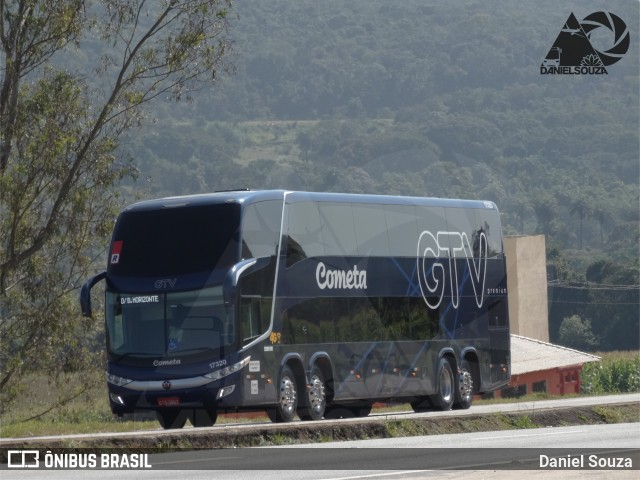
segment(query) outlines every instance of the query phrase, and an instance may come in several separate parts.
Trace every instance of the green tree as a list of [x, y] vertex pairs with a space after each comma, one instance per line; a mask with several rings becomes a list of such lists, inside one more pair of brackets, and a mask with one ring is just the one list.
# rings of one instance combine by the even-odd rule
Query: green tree
[[607, 204], [599, 203], [593, 210], [593, 214], [595, 219], [598, 223], [599, 227], [600, 241], [600, 247], [604, 249], [604, 231], [606, 223], [609, 221], [612, 215], [612, 208]]
[[518, 219], [518, 223], [519, 227], [518, 232], [520, 234], [525, 234], [525, 219], [529, 216], [532, 209], [531, 203], [527, 197], [518, 195], [511, 203], [511, 209], [514, 216]]
[[[121, 160], [117, 145], [121, 135], [144, 120], [144, 106], [163, 97], [184, 99], [192, 89], [214, 81], [230, 45], [227, 37], [229, 0], [170, 0], [161, 3], [142, 0], [106, 0], [98, 3], [79, 0], [17, 0], [10, 2], [0, 1], [0, 395], [0, 411], [18, 392], [26, 370], [60, 373], [71, 369], [88, 372], [92, 365], [99, 365], [97, 348], [91, 341], [100, 324], [87, 322], [79, 317], [75, 290], [104, 252], [104, 246], [119, 200], [113, 189], [119, 180], [135, 172], [130, 162]], [[95, 70], [73, 73], [59, 67], [60, 58], [68, 59], [87, 37], [91, 40], [86, 48], [97, 50]]]
[[543, 193], [536, 197], [533, 202], [533, 208], [538, 221], [538, 229], [540, 232], [548, 235], [552, 233], [553, 229], [553, 222], [557, 215], [558, 207], [555, 197], [554, 197], [549, 194]]
[[593, 209], [590, 204], [588, 196], [581, 195], [571, 201], [570, 210], [570, 215], [576, 215], [579, 219], [579, 248], [582, 249], [583, 247], [583, 224], [585, 219], [593, 214]]
[[623, 265], [607, 259], [603, 259], [594, 262], [586, 268], [586, 279], [589, 283], [589, 316], [594, 331], [598, 332], [600, 343], [599, 347], [604, 350], [622, 349], [629, 350], [638, 349], [640, 341], [640, 321], [638, 317], [638, 308], [640, 296], [640, 271], [637, 265], [629, 264]]
[[574, 315], [566, 318], [561, 323], [559, 331], [559, 340], [562, 345], [581, 350], [592, 350], [597, 345], [597, 341], [592, 331], [589, 320], [583, 320], [579, 315]]

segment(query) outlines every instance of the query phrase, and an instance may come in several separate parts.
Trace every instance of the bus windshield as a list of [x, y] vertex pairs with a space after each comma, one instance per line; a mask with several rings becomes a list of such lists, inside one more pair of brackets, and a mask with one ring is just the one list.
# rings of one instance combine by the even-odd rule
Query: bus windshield
[[235, 338], [232, 322], [226, 322], [227, 317], [222, 296], [222, 287], [218, 286], [194, 291], [167, 293], [141, 294], [107, 292], [106, 298], [107, 306], [106, 311], [107, 343], [109, 355], [119, 359], [137, 357], [177, 357], [219, 354], [224, 348], [233, 345]]

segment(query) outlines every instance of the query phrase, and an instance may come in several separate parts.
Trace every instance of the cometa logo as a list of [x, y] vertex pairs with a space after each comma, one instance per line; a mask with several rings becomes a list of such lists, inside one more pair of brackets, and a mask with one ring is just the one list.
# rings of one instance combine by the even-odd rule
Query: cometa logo
[[[600, 11], [588, 15], [580, 23], [572, 12], [568, 18], [540, 67], [540, 74], [594, 74], [599, 75], [608, 74], [606, 67], [619, 61], [628, 50], [630, 43], [630, 34], [624, 21], [614, 13]], [[612, 32], [613, 43], [607, 43], [601, 46], [596, 43], [596, 36], [591, 34], [602, 30], [606, 29]], [[604, 36], [598, 35], [598, 39]]]
[[316, 278], [317, 284], [320, 289], [367, 289], [367, 271], [358, 269], [355, 264], [351, 270], [334, 270], [328, 269], [324, 263], [320, 261], [316, 269]]

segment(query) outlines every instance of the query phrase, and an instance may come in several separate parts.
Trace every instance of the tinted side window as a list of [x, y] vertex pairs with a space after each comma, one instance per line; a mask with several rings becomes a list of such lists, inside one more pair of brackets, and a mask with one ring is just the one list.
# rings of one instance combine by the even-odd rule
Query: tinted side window
[[267, 331], [269, 325], [271, 306], [271, 298], [249, 297], [242, 297], [240, 303], [240, 316], [242, 332], [242, 342], [244, 346]]
[[350, 256], [358, 254], [354, 225], [354, 219], [352, 209], [350, 204], [340, 204], [325, 202], [319, 202], [318, 207], [322, 224], [322, 235], [326, 256]]
[[280, 233], [282, 206], [282, 202], [277, 200], [260, 202], [246, 206], [243, 215], [242, 233], [243, 239], [243, 258], [255, 258], [271, 256], [275, 255], [279, 239]]
[[418, 216], [417, 224], [418, 228], [420, 243], [419, 248], [416, 241], [416, 251], [420, 258], [424, 257], [447, 256], [445, 251], [441, 250], [449, 247], [446, 233], [448, 230], [444, 207], [417, 207], [416, 209]]
[[500, 255], [503, 251], [502, 234], [500, 219], [500, 215], [498, 211], [494, 209], [480, 210], [480, 218], [488, 240], [488, 253], [489, 257]]
[[502, 253], [501, 227], [500, 224], [499, 213], [494, 209], [461, 209], [456, 208], [447, 210], [447, 220], [450, 230], [462, 233], [466, 233], [467, 238], [474, 257], [479, 257], [478, 247], [480, 234], [484, 234], [487, 242], [487, 253], [488, 257], [492, 257]]
[[385, 210], [387, 206], [381, 205], [353, 204], [352, 209], [359, 256], [390, 256], [389, 237], [387, 233], [387, 228]]
[[391, 205], [387, 205], [384, 210], [390, 250], [390, 255], [396, 257], [416, 257], [418, 239], [420, 234], [418, 230], [416, 206]]
[[[474, 258], [479, 258], [479, 235], [483, 233], [482, 226], [475, 209], [452, 208], [447, 210], [446, 214], [449, 231], [466, 235], [467, 243], [463, 245], [463, 238], [455, 237], [449, 237], [451, 252], [452, 256], [460, 257], [471, 256]], [[461, 246], [465, 247], [465, 252], [460, 251]]]
[[295, 202], [287, 206], [288, 210], [287, 242], [286, 247], [287, 266], [290, 266], [303, 259], [316, 256], [324, 256], [325, 250], [322, 241], [322, 226], [319, 211], [315, 202]]
[[300, 343], [377, 341], [396, 340], [430, 340], [438, 334], [439, 326], [439, 316], [437, 312], [426, 308], [421, 297], [340, 297], [338, 298], [320, 298], [308, 299], [290, 307], [283, 315], [283, 343], [290, 344]]

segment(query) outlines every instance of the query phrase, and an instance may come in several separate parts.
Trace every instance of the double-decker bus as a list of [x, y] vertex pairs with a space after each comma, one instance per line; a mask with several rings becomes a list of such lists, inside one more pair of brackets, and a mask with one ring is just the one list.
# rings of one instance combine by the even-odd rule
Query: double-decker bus
[[145, 201], [127, 207], [118, 217], [111, 241], [107, 270], [88, 280], [80, 292], [83, 315], [91, 316], [91, 288], [105, 278], [107, 373], [110, 406], [115, 415], [153, 409], [164, 428], [182, 428], [188, 419], [194, 426], [213, 426], [219, 413], [264, 409], [273, 421], [310, 420], [368, 415], [374, 402], [395, 401], [411, 404], [414, 410], [470, 408], [474, 394], [491, 391], [509, 382], [510, 362], [506, 272], [499, 213], [494, 202], [273, 190], [225, 192]]

